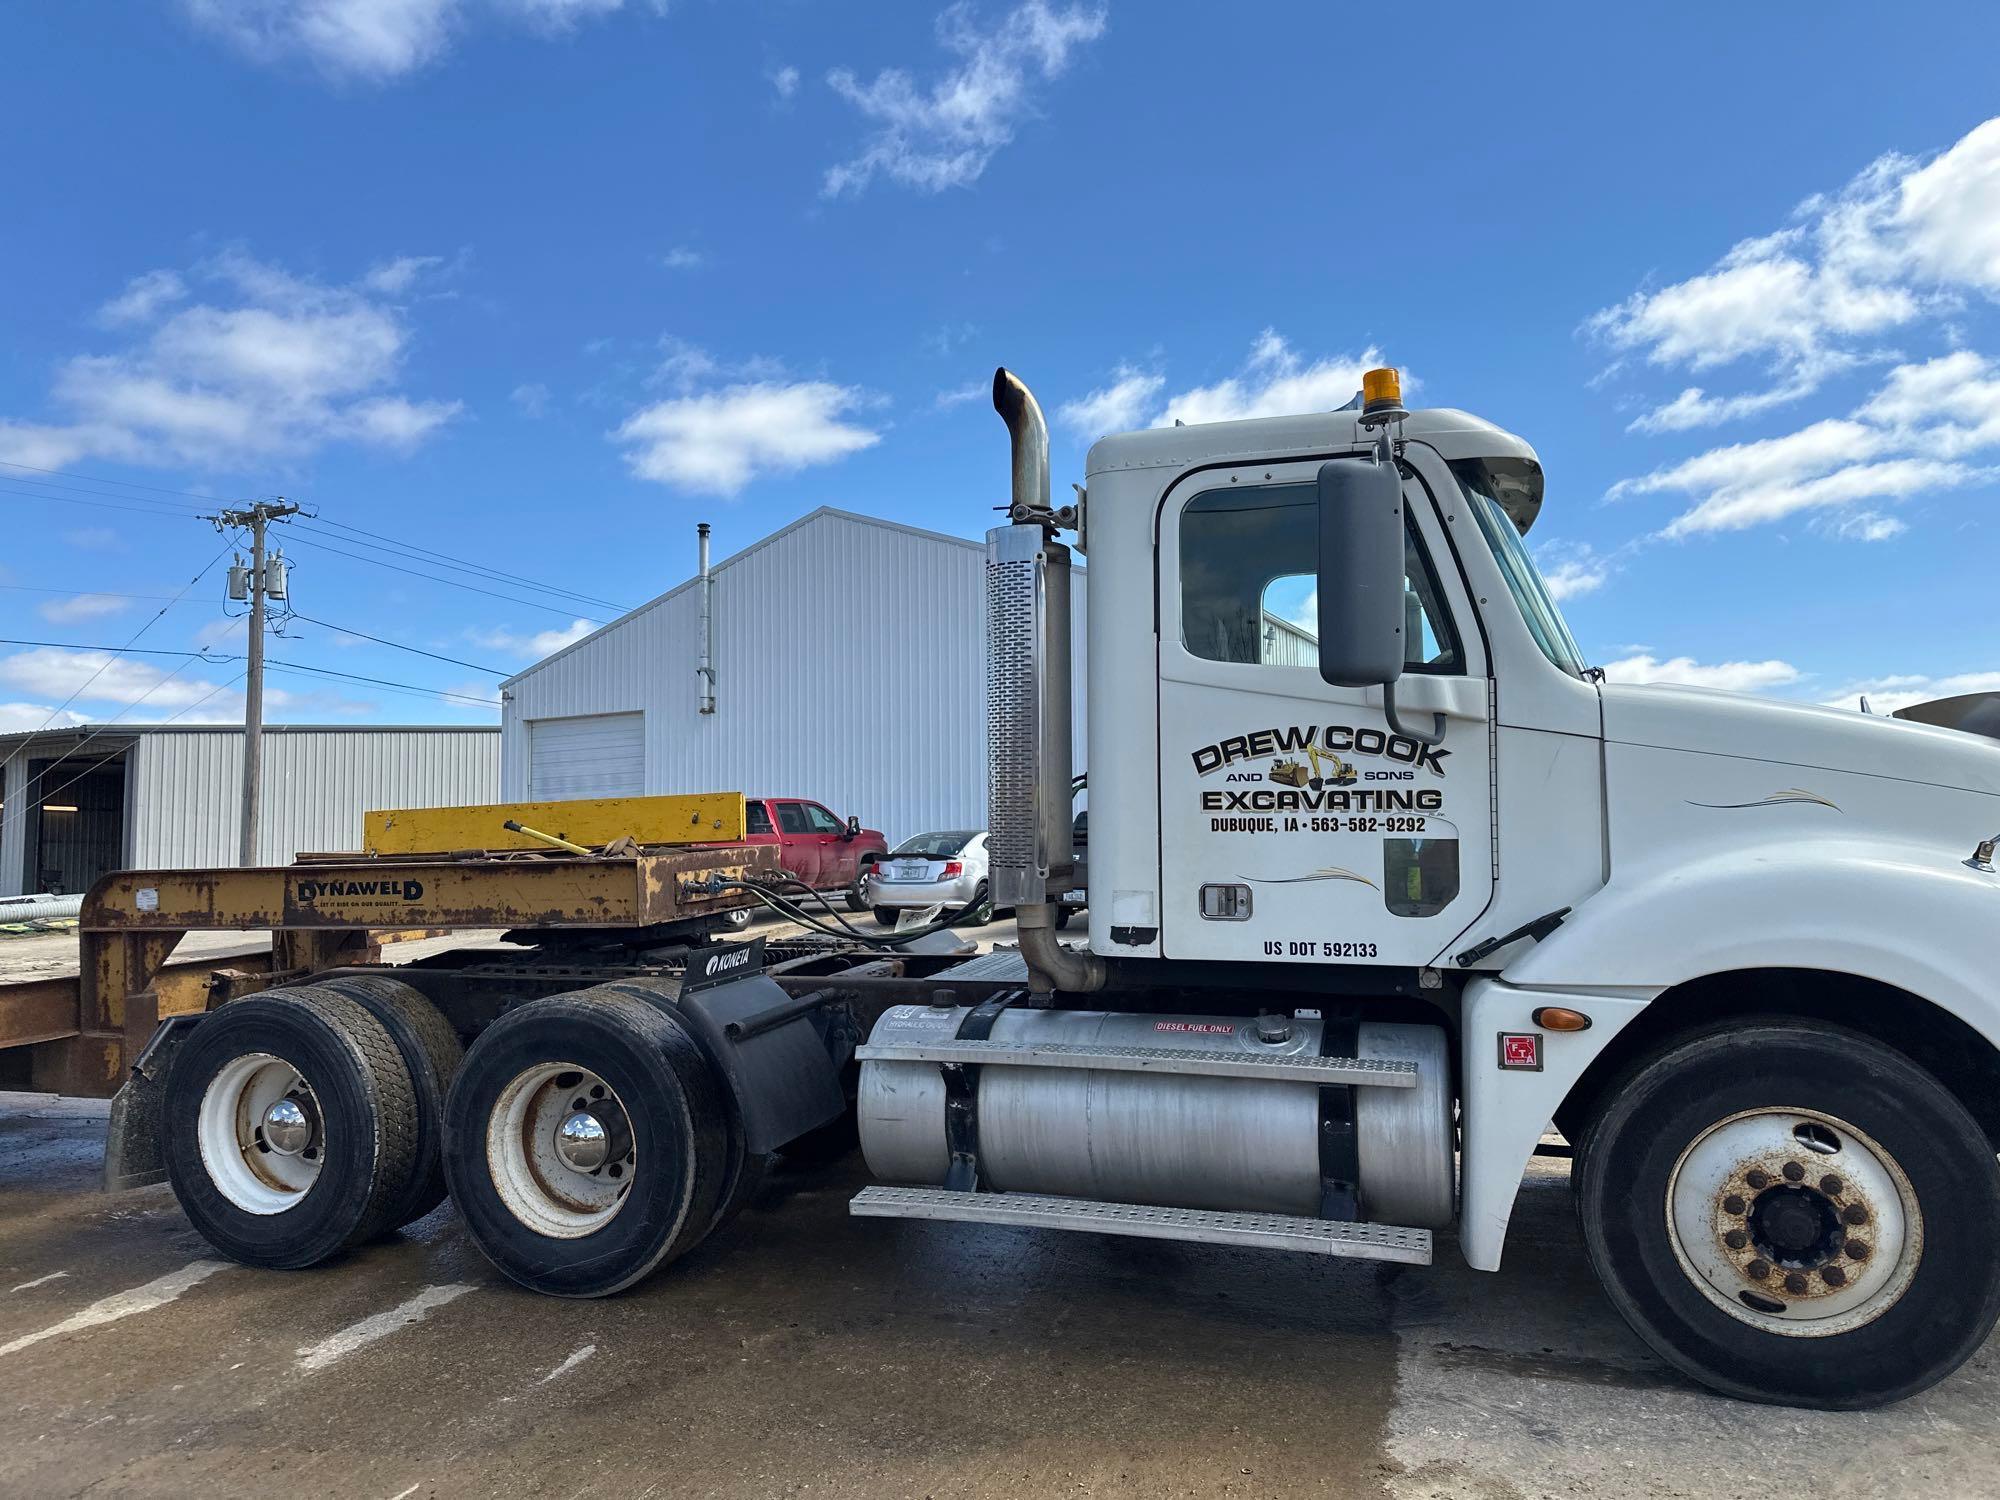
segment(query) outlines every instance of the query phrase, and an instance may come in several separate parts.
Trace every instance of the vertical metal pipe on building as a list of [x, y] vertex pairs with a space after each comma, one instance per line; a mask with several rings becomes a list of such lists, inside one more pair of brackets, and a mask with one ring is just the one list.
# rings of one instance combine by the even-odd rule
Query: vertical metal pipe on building
[[701, 621], [700, 626], [700, 653], [697, 674], [701, 684], [699, 711], [703, 716], [715, 713], [715, 674], [712, 664], [713, 632], [712, 603], [712, 578], [710, 566], [710, 525], [698, 522], [698, 539]]

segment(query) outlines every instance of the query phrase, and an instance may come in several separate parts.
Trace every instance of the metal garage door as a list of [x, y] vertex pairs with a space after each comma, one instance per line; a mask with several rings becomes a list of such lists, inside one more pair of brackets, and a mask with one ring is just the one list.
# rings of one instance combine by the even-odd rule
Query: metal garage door
[[644, 784], [643, 713], [624, 713], [529, 721], [529, 800], [546, 800], [643, 794]]

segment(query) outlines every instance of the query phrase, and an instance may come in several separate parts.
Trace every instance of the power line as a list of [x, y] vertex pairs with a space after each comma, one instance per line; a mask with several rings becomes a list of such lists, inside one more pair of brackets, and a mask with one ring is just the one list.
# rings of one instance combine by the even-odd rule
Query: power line
[[0, 590], [34, 592], [77, 597], [107, 598], [144, 601], [165, 601], [178, 602], [174, 596], [129, 593], [116, 591], [71, 587], [36, 586], [12, 584], [0, 584]]
[[[6, 493], [37, 500], [145, 515], [161, 519], [195, 519], [193, 512], [184, 513], [163, 508], [155, 509], [133, 504], [121, 504], [106, 500], [83, 499], [72, 496], [42, 493], [33, 490], [7, 489]], [[0, 485], [19, 484], [5, 476], [0, 476]]]
[[[403, 539], [372, 532], [322, 517], [315, 517], [325, 525], [300, 524], [305, 529], [332, 535], [325, 530], [328, 526], [373, 539], [399, 555], [418, 561], [434, 558], [439, 565], [496, 581], [516, 583], [534, 590], [616, 610], [622, 613], [629, 612], [630, 606], [558, 586], [545, 584], [533, 578], [471, 562], [466, 559], [419, 546]], [[336, 540], [349, 540], [344, 535]]]
[[306, 623], [314, 624], [357, 638], [440, 661], [488, 673], [496, 677], [503, 678], [514, 675], [509, 671], [469, 662], [376, 636], [348, 627], [295, 613], [290, 618]]
[[[298, 539], [299, 544], [449, 586], [566, 616], [574, 616], [576, 611], [548, 603], [477, 587], [471, 584], [405, 567], [381, 559], [346, 551], [323, 542]], [[605, 622], [582, 616], [591, 624], [601, 624]]]
[[125, 480], [118, 480], [35, 466], [9, 461], [0, 461], [0, 468], [24, 470], [60, 478], [78, 479], [86, 482], [154, 492], [197, 500], [206, 506], [226, 502], [223, 498]]
[[490, 707], [502, 707], [500, 700], [480, 698], [476, 696], [373, 677], [279, 661], [271, 659], [268, 664], [275, 668], [399, 689]]
[[36, 647], [44, 647], [83, 652], [100, 652], [179, 657], [201, 657], [218, 661], [241, 660], [241, 656], [231, 654], [213, 655], [200, 650], [190, 651], [155, 648], [120, 647], [104, 645], [88, 645], [77, 643], [44, 641], [15, 638], [0, 638], [0, 644]]

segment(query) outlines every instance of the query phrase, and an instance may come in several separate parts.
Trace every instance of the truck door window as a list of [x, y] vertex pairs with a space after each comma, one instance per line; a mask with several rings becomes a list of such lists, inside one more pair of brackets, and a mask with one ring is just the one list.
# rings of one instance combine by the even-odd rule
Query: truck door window
[[[1317, 663], [1316, 575], [1297, 571], [1300, 560], [1314, 558], [1318, 545], [1316, 488], [1310, 484], [1235, 487], [1194, 496], [1182, 511], [1179, 542], [1183, 643], [1190, 653], [1210, 660], [1271, 665], [1313, 665]], [[1462, 654], [1422, 542], [1412, 528], [1405, 532], [1406, 671], [1458, 676], [1464, 671]]]
[[771, 820], [766, 804], [761, 801], [754, 800], [746, 802], [746, 832], [750, 835], [767, 835], [773, 832]]
[[845, 832], [845, 826], [827, 810], [816, 804], [803, 804], [805, 814], [812, 832], [819, 834], [840, 834]]
[[809, 830], [807, 820], [803, 809], [800, 804], [793, 802], [781, 802], [776, 804], [780, 828], [786, 834], [806, 834]]

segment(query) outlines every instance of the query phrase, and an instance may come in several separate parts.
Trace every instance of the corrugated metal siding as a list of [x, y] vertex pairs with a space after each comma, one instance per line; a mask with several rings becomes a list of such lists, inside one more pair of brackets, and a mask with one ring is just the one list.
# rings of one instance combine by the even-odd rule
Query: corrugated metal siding
[[0, 757], [0, 895], [31, 894], [24, 888], [23, 871], [26, 850], [27, 819], [20, 804], [27, 772], [24, 755], [17, 747]]
[[[503, 717], [503, 799], [527, 797], [529, 720], [636, 711], [646, 715], [646, 791], [650, 794], [712, 790], [808, 797], [887, 833], [891, 841], [936, 828], [985, 827], [984, 548], [824, 513], [717, 569], [714, 581], [716, 714], [698, 713], [699, 591], [690, 587], [621, 621], [594, 638], [520, 677], [509, 687]], [[1077, 764], [1084, 760], [1083, 671], [1074, 673]], [[1079, 572], [1072, 600], [1076, 639], [1082, 642], [1086, 582]]]
[[[264, 793], [258, 855], [260, 863], [287, 863], [299, 852], [360, 849], [363, 813], [370, 808], [471, 805], [498, 800], [499, 735], [480, 729], [321, 730], [276, 728], [264, 733]], [[240, 823], [241, 736], [233, 733], [163, 732], [143, 735], [132, 749], [132, 802], [128, 812], [129, 859], [134, 867], [232, 865], [236, 862]]]

